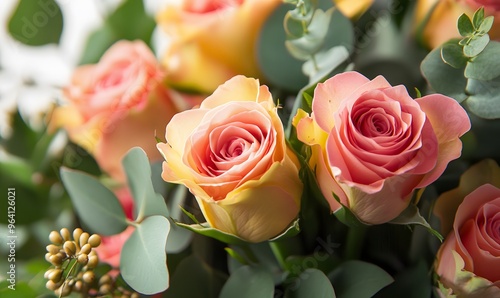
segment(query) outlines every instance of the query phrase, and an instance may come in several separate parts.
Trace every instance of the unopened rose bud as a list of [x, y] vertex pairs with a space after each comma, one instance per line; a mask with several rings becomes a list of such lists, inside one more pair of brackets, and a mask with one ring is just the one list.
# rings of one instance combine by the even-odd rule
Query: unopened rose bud
[[46, 248], [47, 252], [53, 255], [58, 253], [60, 249], [61, 248], [53, 244], [49, 244], [51, 245], [47, 245]]
[[78, 263], [83, 264], [81, 265], [86, 265], [88, 263], [88, 259], [89, 259], [87, 254], [80, 254], [77, 259]]

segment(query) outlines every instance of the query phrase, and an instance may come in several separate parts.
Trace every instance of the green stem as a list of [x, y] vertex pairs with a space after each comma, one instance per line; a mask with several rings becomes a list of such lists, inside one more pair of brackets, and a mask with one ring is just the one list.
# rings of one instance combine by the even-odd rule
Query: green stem
[[346, 245], [344, 251], [344, 256], [346, 260], [359, 259], [362, 251], [366, 233], [368, 226], [362, 225], [355, 227], [350, 227], [347, 234]]
[[278, 263], [283, 270], [287, 270], [286, 259], [293, 255], [303, 255], [303, 246], [300, 238], [296, 237], [290, 237], [271, 241], [269, 243], [270, 248], [274, 255]]

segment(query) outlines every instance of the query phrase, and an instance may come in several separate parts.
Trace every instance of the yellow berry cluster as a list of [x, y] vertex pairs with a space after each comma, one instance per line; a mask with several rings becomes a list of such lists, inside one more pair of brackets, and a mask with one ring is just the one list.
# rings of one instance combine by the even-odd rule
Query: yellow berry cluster
[[44, 277], [47, 279], [46, 287], [60, 297], [64, 297], [69, 295], [73, 292], [79, 293], [84, 297], [109, 297], [132, 298], [138, 298], [139, 294], [117, 286], [116, 280], [108, 274], [103, 275], [97, 279], [94, 270], [100, 262], [96, 253], [93, 249], [97, 247], [101, 244], [101, 239], [99, 235], [95, 234], [91, 235], [80, 228], [75, 228], [72, 234], [66, 227], [58, 231], [52, 231], [49, 235], [50, 244], [46, 246], [47, 252], [44, 258], [54, 266], [45, 271]]
[[67, 296], [72, 292], [87, 293], [95, 278], [94, 268], [98, 265], [99, 261], [97, 254], [93, 249], [99, 246], [101, 242], [100, 236], [96, 234], [91, 235], [79, 228], [74, 229], [72, 236], [68, 228], [64, 228], [59, 231], [52, 231], [49, 235], [49, 240], [52, 243], [46, 246], [47, 252], [44, 258], [55, 267], [47, 270], [44, 275], [48, 280], [46, 284], [47, 288], [54, 291], [60, 297]]

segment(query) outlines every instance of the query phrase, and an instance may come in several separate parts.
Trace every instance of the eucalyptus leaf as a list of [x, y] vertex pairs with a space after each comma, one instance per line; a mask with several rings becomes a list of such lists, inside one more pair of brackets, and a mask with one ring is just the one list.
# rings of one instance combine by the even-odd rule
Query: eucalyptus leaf
[[23, 0], [19, 0], [16, 8], [10, 17], [8, 24], [9, 33], [13, 38], [22, 43], [31, 46], [40, 46], [53, 43], [59, 43], [63, 27], [63, 16], [60, 8], [56, 1], [52, 0], [29, 1]]
[[182, 228], [175, 224], [170, 226], [169, 240], [166, 245], [166, 252], [175, 254], [180, 252], [187, 248], [191, 242], [193, 234], [190, 230]]
[[467, 80], [464, 76], [463, 69], [457, 69], [452, 67], [444, 62], [441, 57], [441, 51], [439, 47], [433, 50], [425, 57], [420, 66], [422, 74], [434, 91], [452, 97], [458, 102], [464, 101], [467, 97], [465, 91]]
[[500, 76], [500, 59], [497, 58], [500, 57], [500, 42], [494, 41], [490, 41], [483, 51], [471, 61], [467, 65], [465, 69], [465, 77], [470, 79], [474, 79], [486, 81], [492, 80]]
[[376, 298], [386, 298], [399, 297], [412, 298], [433, 297], [431, 294], [433, 289], [432, 282], [429, 276], [429, 268], [425, 261], [421, 259], [414, 265], [406, 269], [395, 276], [395, 280], [394, 282], [377, 293]]
[[488, 16], [483, 20], [478, 29], [480, 33], [481, 33], [485, 34], [489, 32], [492, 27], [494, 23], [494, 17], [492, 16]]
[[84, 223], [88, 227], [94, 232], [103, 235], [113, 235], [122, 232], [127, 226], [126, 218], [123, 209], [114, 193], [102, 184], [95, 178], [85, 173], [61, 167], [60, 173], [62, 182], [70, 196], [75, 209], [80, 218]]
[[477, 10], [476, 10], [473, 16], [473, 20], [472, 21], [474, 28], [479, 28], [484, 21], [484, 7], [481, 7]]
[[438, 231], [434, 230], [426, 220], [421, 215], [418, 208], [415, 204], [410, 204], [399, 216], [389, 222], [389, 223], [393, 224], [406, 225], [412, 225], [414, 224], [423, 226], [426, 228], [442, 242], [444, 238]]
[[338, 298], [367, 298], [371, 297], [385, 287], [392, 283], [394, 280], [388, 273], [381, 268], [373, 264], [357, 260], [352, 260], [343, 263], [327, 275], [332, 283]]
[[135, 208], [137, 211], [137, 221], [141, 220], [145, 217], [155, 215], [169, 216], [169, 215], [165, 201], [161, 195], [155, 192], [152, 181], [151, 174], [151, 167], [145, 151], [142, 148], [136, 147], [129, 150], [122, 161], [127, 177], [128, 184], [135, 202]]
[[310, 297], [321, 298], [334, 298], [336, 297], [334, 289], [330, 281], [326, 275], [321, 271], [317, 269], [313, 268], [309, 268], [300, 274], [293, 283], [294, 287], [287, 287], [285, 296], [291, 298], [306, 298]]
[[480, 54], [485, 48], [488, 44], [490, 40], [489, 35], [487, 34], [483, 34], [485, 35], [474, 36], [469, 40], [468, 44], [464, 45], [463, 50], [464, 55], [468, 57], [474, 57]]
[[464, 36], [469, 36], [473, 34], [474, 32], [474, 27], [468, 15], [464, 13], [459, 17], [458, 22], [458, 24], [457, 24], [460, 35], [466, 37]]
[[322, 80], [326, 77], [344, 62], [348, 59], [349, 53], [347, 49], [343, 46], [337, 46], [327, 50], [319, 52], [315, 55], [314, 60], [310, 59], [305, 62], [302, 69], [304, 73], [308, 75], [310, 84], [316, 83]]
[[452, 43], [447, 43], [442, 46], [441, 51], [441, 57], [444, 62], [449, 65], [457, 69], [460, 69], [465, 67], [468, 60], [466, 56], [464, 56], [463, 51], [463, 47], [454, 42]]
[[134, 290], [146, 295], [150, 295], [165, 291], [169, 286], [169, 274], [167, 266], [165, 248], [170, 228], [170, 223], [167, 218], [157, 215], [147, 218], [139, 224], [123, 246], [120, 258], [120, 270], [123, 278]]
[[500, 118], [500, 76], [494, 80], [488, 81], [484, 81], [469, 79], [467, 86], [467, 90], [470, 95], [466, 101], [466, 104], [469, 110], [469, 111], [482, 118], [489, 119], [496, 119]]
[[256, 297], [263, 298], [270, 298], [274, 297], [274, 283], [272, 275], [265, 269], [261, 267], [246, 266], [242, 266], [232, 273], [222, 289], [219, 298], [232, 298], [236, 297], [241, 298], [252, 298]]

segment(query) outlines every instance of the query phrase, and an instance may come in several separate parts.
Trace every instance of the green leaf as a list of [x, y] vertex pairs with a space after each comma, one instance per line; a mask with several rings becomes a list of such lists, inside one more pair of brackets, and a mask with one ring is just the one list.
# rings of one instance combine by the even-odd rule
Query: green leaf
[[155, 215], [169, 216], [166, 204], [164, 198], [159, 194], [155, 192], [152, 181], [151, 174], [151, 166], [145, 152], [142, 148], [136, 147], [129, 150], [122, 161], [127, 177], [128, 184], [135, 202], [137, 213], [137, 221], [141, 221], [145, 217]]
[[484, 7], [480, 7], [480, 8], [476, 10], [473, 16], [473, 20], [472, 21], [474, 28], [476, 28], [476, 29], [480, 27], [484, 20]]
[[465, 56], [470, 57], [474, 57], [480, 54], [485, 48], [488, 44], [490, 40], [488, 34], [478, 36], [474, 36], [469, 40], [468, 44], [464, 45], [463, 52]]
[[455, 43], [447, 43], [442, 46], [441, 51], [441, 57], [444, 62], [449, 65], [457, 69], [459, 69], [465, 67], [468, 60], [467, 57], [464, 56], [463, 52], [463, 48], [459, 45]]
[[114, 13], [110, 15], [107, 21], [121, 39], [133, 40], [140, 39], [148, 43], [150, 42], [151, 35], [156, 25], [155, 20], [145, 12], [143, 0], [126, 0], [118, 7]]
[[243, 298], [252, 298], [256, 297], [263, 298], [267, 297], [271, 298], [274, 297], [274, 283], [272, 275], [266, 270], [260, 267], [242, 266], [231, 274], [229, 278], [223, 287], [220, 294], [219, 298], [232, 298], [236, 297]]
[[468, 63], [465, 69], [465, 77], [470, 79], [474, 79], [486, 81], [492, 80], [499, 76], [500, 76], [500, 59], [497, 58], [500, 57], [500, 42], [494, 41], [490, 41], [480, 55], [476, 56], [473, 60]]
[[343, 263], [330, 273], [328, 275], [329, 279], [331, 280], [337, 296], [339, 298], [367, 298], [371, 297], [383, 288], [391, 284], [394, 280], [389, 274], [379, 267], [373, 264], [357, 260], [352, 260]]
[[170, 223], [167, 218], [156, 215], [147, 218], [141, 223], [137, 225], [136, 229], [125, 243], [122, 249], [120, 259], [120, 270], [123, 278], [134, 290], [143, 294], [150, 295], [165, 291], [169, 286], [169, 274], [166, 261], [165, 247], [170, 229]]
[[180, 252], [187, 248], [191, 242], [193, 234], [190, 230], [182, 228], [175, 224], [170, 226], [169, 240], [166, 246], [166, 252], [175, 254]]
[[222, 287], [227, 278], [220, 272], [209, 266], [202, 260], [195, 255], [190, 255], [182, 260], [172, 275], [171, 284], [168, 290], [161, 297], [168, 298], [188, 297], [191, 298], [218, 298]]
[[342, 207], [334, 213], [335, 217], [340, 221], [346, 225], [350, 227], [355, 227], [353, 228], [365, 226], [364, 225], [364, 224], [359, 221], [359, 220], [353, 212], [346, 206], [342, 204], [338, 196], [334, 193], [332, 193], [335, 199]]
[[468, 15], [464, 13], [459, 17], [457, 27], [458, 25], [458, 30], [461, 36], [469, 36], [473, 34], [474, 32], [474, 28], [472, 23]]
[[488, 33], [492, 27], [494, 22], [494, 17], [492, 16], [487, 16], [480, 25], [478, 29], [479, 33], [484, 34]]
[[263, 73], [267, 81], [271, 84], [292, 92], [296, 92], [303, 86], [307, 84], [308, 79], [302, 72], [302, 62], [292, 57], [285, 46], [286, 36], [285, 30], [283, 26], [283, 20], [291, 5], [281, 4], [269, 17], [263, 26], [258, 38], [257, 49], [257, 55], [259, 66]]
[[333, 7], [326, 12], [318, 8], [314, 13], [312, 20], [307, 28], [307, 32], [304, 32], [302, 36], [298, 38], [286, 41], [287, 48], [294, 57], [300, 60], [306, 60], [319, 51], [323, 45], [326, 35], [328, 32], [328, 25], [330, 22], [332, 14], [334, 10]]
[[431, 294], [433, 289], [432, 285], [432, 281], [429, 277], [429, 268], [424, 260], [420, 260], [417, 264], [404, 270], [395, 276], [395, 281], [391, 284], [380, 291], [376, 296], [377, 298], [388, 297], [423, 298], [421, 297], [433, 297]]
[[125, 0], [105, 21], [102, 27], [92, 33], [87, 41], [80, 64], [96, 63], [106, 50], [114, 43], [119, 40], [143, 40], [146, 44], [150, 44], [152, 33], [156, 25], [154, 19], [146, 13], [144, 9], [143, 0]]
[[26, 123], [19, 110], [15, 111], [11, 116], [12, 135], [7, 139], [2, 139], [0, 144], [5, 150], [13, 155], [28, 159], [31, 157], [34, 148], [40, 136]]
[[82, 53], [82, 57], [80, 59], [80, 64], [93, 64], [99, 62], [100, 58], [106, 51], [109, 48], [117, 41], [120, 39], [118, 35], [114, 30], [109, 24], [105, 23], [98, 29], [90, 34], [86, 42], [85, 47]]
[[[283, 20], [290, 7], [289, 5], [281, 4], [271, 15], [267, 20], [260, 32], [257, 45], [257, 50], [259, 66], [268, 82], [288, 91], [298, 93], [298, 91], [308, 84], [308, 77], [302, 73], [302, 62], [292, 57], [285, 47], [286, 34], [283, 25]], [[337, 9], [332, 14], [321, 51], [337, 46], [345, 46], [351, 53], [354, 48], [354, 30], [351, 21], [340, 13]], [[319, 2], [319, 8], [326, 10], [332, 6], [332, 2], [325, 0]]]
[[285, 296], [291, 298], [306, 298], [310, 297], [321, 298], [334, 298], [336, 297], [334, 289], [330, 281], [326, 275], [321, 271], [317, 269], [313, 268], [309, 268], [300, 274], [296, 279], [297, 280], [292, 281], [293, 287], [287, 287]]
[[270, 241], [275, 241], [285, 238], [291, 237], [297, 235], [300, 231], [299, 223], [299, 219], [296, 219], [284, 232], [277, 236], [269, 240]]
[[320, 52], [315, 55], [314, 60], [310, 59], [305, 62], [302, 69], [304, 73], [308, 75], [310, 84], [316, 83], [322, 80], [328, 76], [333, 71], [349, 58], [349, 53], [347, 49], [343, 46], [337, 46], [332, 48], [325, 51]]
[[60, 171], [61, 179], [70, 196], [76, 211], [83, 222], [88, 227], [94, 232], [104, 235], [110, 235], [117, 234], [123, 231], [127, 226], [126, 218], [123, 210], [117, 198], [112, 191], [107, 188], [95, 178], [82, 172], [77, 171], [62, 167]]
[[206, 223], [192, 224], [192, 225], [176, 222], [176, 224], [191, 231], [204, 236], [213, 238], [225, 243], [230, 244], [246, 244], [247, 242], [243, 239], [234, 235], [226, 233], [217, 229], [211, 227]]
[[457, 69], [452, 67], [444, 62], [441, 57], [441, 50], [437, 48], [433, 50], [425, 57], [420, 66], [422, 74], [434, 91], [451, 97], [460, 102], [466, 99], [465, 89], [467, 81], [463, 73], [463, 69]]
[[469, 110], [476, 115], [482, 118], [489, 119], [496, 119], [500, 118], [500, 76], [494, 80], [488, 81], [482, 81], [473, 79], [469, 79], [467, 86], [467, 90], [470, 95], [466, 101], [466, 104]]
[[59, 43], [63, 27], [63, 17], [60, 9], [56, 1], [52, 0], [44, 0], [36, 1], [20, 0], [16, 8], [8, 21], [8, 27], [10, 35], [15, 39], [20, 42], [30, 46], [39, 46], [54, 43]]
[[442, 242], [444, 238], [438, 231], [434, 230], [426, 220], [420, 214], [418, 207], [414, 204], [410, 204], [399, 216], [389, 222], [389, 223], [393, 224], [406, 225], [414, 225], [414, 224], [423, 226], [426, 228], [435, 236]]

